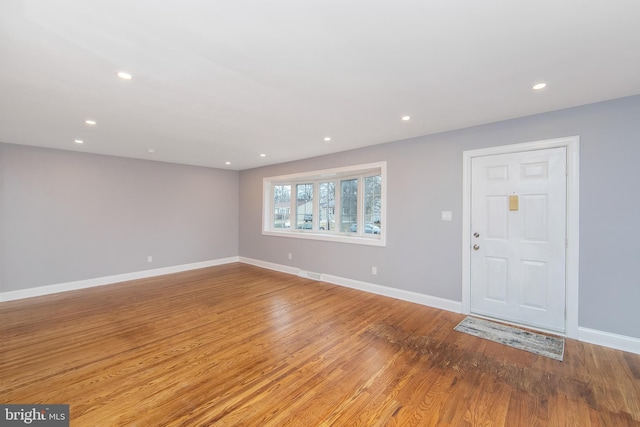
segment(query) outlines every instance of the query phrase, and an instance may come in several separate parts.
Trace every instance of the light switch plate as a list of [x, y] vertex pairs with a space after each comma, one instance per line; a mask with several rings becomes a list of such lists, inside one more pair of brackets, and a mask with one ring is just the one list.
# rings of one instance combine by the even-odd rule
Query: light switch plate
[[452, 221], [452, 211], [442, 211], [442, 221]]

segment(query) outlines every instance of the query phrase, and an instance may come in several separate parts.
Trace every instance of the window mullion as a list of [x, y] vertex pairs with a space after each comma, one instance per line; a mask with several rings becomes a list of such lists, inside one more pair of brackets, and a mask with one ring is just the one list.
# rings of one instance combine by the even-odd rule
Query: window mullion
[[274, 229], [273, 225], [275, 216], [274, 214], [275, 208], [274, 196], [275, 192], [274, 188], [275, 186], [273, 182], [268, 182], [268, 187], [265, 185], [266, 188], [263, 188], [264, 205], [263, 208], [263, 229], [273, 230]]
[[312, 216], [312, 231], [316, 232], [319, 231], [320, 212], [319, 208], [320, 192], [320, 185], [318, 181], [312, 182], [313, 187], [312, 192], [313, 190]]
[[364, 181], [364, 177], [359, 175], [357, 182], [357, 212], [358, 214], [357, 219], [358, 227], [357, 225], [358, 235], [364, 235], [365, 228], [364, 225], [364, 186], [365, 188]]
[[296, 208], [296, 204], [297, 202], [295, 182], [289, 182], [288, 185], [290, 185], [290, 200], [288, 220], [289, 220], [289, 227], [288, 227], [290, 231], [294, 231], [296, 227], [295, 228], [296, 213], [297, 215]]
[[274, 227], [276, 218], [276, 209], [278, 209], [278, 214], [280, 209], [278, 205], [275, 200], [276, 190], [278, 184], [274, 183], [271, 187], [271, 201], [273, 204], [270, 221], [271, 227]]
[[334, 196], [335, 200], [334, 204], [335, 232], [339, 234], [341, 233], [342, 213], [342, 206], [341, 195], [340, 180], [335, 180], [333, 181], [335, 192]]

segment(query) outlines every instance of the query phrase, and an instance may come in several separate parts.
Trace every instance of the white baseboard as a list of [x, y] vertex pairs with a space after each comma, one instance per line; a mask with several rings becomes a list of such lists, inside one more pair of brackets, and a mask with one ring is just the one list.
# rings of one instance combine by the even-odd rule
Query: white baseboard
[[578, 330], [578, 340], [585, 342], [595, 344], [615, 349], [633, 353], [640, 354], [640, 339], [632, 337], [615, 334], [587, 328], [579, 327]]
[[268, 262], [244, 257], [239, 257], [239, 262], [256, 266], [272, 270], [290, 274], [295, 275], [299, 275], [299, 269], [295, 267], [287, 266]]
[[234, 262], [239, 262], [239, 257], [231, 257], [220, 259], [207, 261], [174, 266], [128, 273], [63, 283], [0, 293], [0, 302], [10, 301], [15, 300], [51, 294], [99, 286], [139, 279], [152, 277], [208, 267], [226, 264]]
[[461, 302], [435, 297], [414, 292], [370, 283], [327, 274], [310, 272], [294, 267], [281, 265], [243, 257], [239, 257], [241, 262], [277, 271], [334, 284], [388, 297], [394, 298], [427, 306], [441, 309], [458, 313], [462, 313], [462, 306]]
[[462, 309], [462, 304], [460, 302], [427, 295], [405, 290], [383, 286], [341, 277], [323, 274], [321, 279], [326, 282], [385, 296], [406, 301], [457, 313], [461, 313]]

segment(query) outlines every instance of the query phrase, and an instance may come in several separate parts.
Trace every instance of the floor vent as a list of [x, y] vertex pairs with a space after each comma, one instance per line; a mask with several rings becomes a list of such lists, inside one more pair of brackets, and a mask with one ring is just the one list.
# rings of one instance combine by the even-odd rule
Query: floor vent
[[311, 272], [302, 270], [299, 270], [299, 276], [304, 278], [308, 278], [314, 280], [321, 281], [322, 279], [322, 274], [320, 273]]

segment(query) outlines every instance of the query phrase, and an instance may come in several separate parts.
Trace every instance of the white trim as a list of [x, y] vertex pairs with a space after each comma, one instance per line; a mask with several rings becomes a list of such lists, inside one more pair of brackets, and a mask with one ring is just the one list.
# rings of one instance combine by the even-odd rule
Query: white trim
[[640, 354], [640, 339], [601, 331], [591, 329], [582, 327], [578, 327], [578, 339], [581, 341], [637, 354]]
[[239, 257], [239, 262], [280, 272], [295, 275], [299, 275], [299, 269], [295, 267], [287, 266], [273, 263], [245, 257]]
[[307, 231], [296, 231], [293, 230], [289, 231], [263, 231], [261, 235], [277, 237], [294, 238], [313, 240], [327, 241], [341, 243], [375, 246], [386, 246], [383, 236], [379, 239], [374, 237], [362, 237], [354, 235], [338, 234], [329, 234], [315, 233]]
[[463, 153], [463, 180], [462, 267], [462, 312], [470, 315], [470, 262], [471, 240], [470, 232], [471, 212], [470, 200], [471, 194], [471, 161], [475, 157], [512, 153], [561, 147], [566, 147], [567, 153], [567, 237], [568, 245], [566, 255], [566, 321], [564, 334], [569, 338], [578, 338], [579, 278], [579, 135], [561, 138], [530, 142], [465, 151]]
[[147, 278], [169, 274], [226, 264], [235, 262], [239, 262], [239, 257], [231, 257], [214, 260], [187, 264], [115, 275], [49, 285], [0, 293], [0, 302], [3, 302], [53, 294], [57, 293], [106, 285], [139, 279]]
[[427, 295], [414, 292], [370, 283], [331, 275], [323, 274], [321, 279], [326, 282], [383, 296], [389, 297], [414, 303], [457, 313], [461, 313], [462, 306], [460, 302]]
[[355, 289], [370, 293], [402, 300], [457, 313], [461, 313], [462, 307], [460, 302], [422, 294], [414, 292], [370, 283], [327, 274], [310, 272], [294, 267], [286, 266], [243, 257], [240, 257], [240, 262], [302, 277], [325, 282]]
[[284, 181], [298, 180], [302, 178], [308, 178], [314, 180], [325, 178], [329, 178], [356, 175], [366, 171], [371, 171], [385, 167], [386, 167], [386, 161], [380, 161], [371, 163], [347, 166], [335, 168], [290, 174], [263, 178], [263, 182], [265, 180], [272, 182], [277, 181], [285, 182]]

